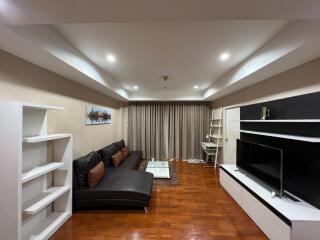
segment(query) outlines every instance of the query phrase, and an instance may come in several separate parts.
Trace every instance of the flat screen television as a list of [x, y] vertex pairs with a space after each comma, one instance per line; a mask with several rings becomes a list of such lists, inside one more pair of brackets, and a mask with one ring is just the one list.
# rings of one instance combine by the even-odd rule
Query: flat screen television
[[237, 148], [236, 161], [237, 167], [247, 173], [253, 177], [261, 183], [279, 195], [283, 197], [283, 153], [282, 149], [272, 147], [244, 140], [237, 139]]

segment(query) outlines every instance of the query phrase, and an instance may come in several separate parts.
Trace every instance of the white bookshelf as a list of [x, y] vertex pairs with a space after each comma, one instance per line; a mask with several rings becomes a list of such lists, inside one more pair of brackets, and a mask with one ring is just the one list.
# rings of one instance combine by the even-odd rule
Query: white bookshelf
[[0, 148], [0, 153], [2, 165], [0, 169], [0, 189], [4, 190], [6, 194], [1, 197], [0, 212], [0, 239], [26, 240], [33, 239], [39, 240], [48, 238], [71, 216], [72, 210], [72, 135], [67, 133], [62, 133], [48, 134], [47, 129], [47, 123], [48, 111], [59, 110], [63, 110], [63, 107], [49, 106], [17, 102], [4, 102], [0, 104], [0, 126], [1, 130], [0, 145], [5, 147]]

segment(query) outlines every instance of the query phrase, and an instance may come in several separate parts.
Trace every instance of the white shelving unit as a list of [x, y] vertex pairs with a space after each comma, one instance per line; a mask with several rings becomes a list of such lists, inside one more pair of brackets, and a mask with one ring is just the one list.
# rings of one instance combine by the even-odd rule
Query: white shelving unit
[[243, 133], [247, 133], [252, 134], [261, 135], [273, 137], [289, 139], [293, 140], [304, 141], [308, 142], [319, 143], [320, 142], [320, 138], [314, 137], [307, 137], [295, 135], [282, 134], [272, 133], [256, 131], [242, 130], [237, 130]]
[[48, 111], [55, 110], [62, 110], [65, 108], [17, 102], [4, 102], [0, 104], [0, 126], [1, 130], [0, 145], [0, 153], [2, 165], [0, 169], [0, 188], [5, 194], [1, 195], [0, 213], [0, 239], [21, 240], [38, 240], [47, 239], [72, 215], [72, 135], [66, 133], [52, 134], [48, 134], [47, 129], [47, 119]]

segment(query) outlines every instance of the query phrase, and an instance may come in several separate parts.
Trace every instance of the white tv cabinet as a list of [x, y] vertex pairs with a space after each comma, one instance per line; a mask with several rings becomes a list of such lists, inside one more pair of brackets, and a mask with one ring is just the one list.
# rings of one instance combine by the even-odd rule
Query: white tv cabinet
[[0, 174], [0, 190], [1, 194], [0, 201], [0, 239], [7, 240], [15, 240], [30, 239], [37, 240], [48, 239], [72, 214], [72, 134], [48, 134], [47, 129], [47, 112], [50, 110], [63, 110], [63, 108], [50, 106], [37, 105], [18, 102], [4, 102], [0, 104], [0, 157], [1, 161]]
[[235, 165], [230, 165], [224, 164], [220, 166], [220, 183], [223, 187], [266, 235], [271, 240], [320, 240], [320, 210], [312, 206], [305, 202], [296, 202], [287, 198], [272, 197], [271, 191], [267, 189], [258, 183], [239, 171]]

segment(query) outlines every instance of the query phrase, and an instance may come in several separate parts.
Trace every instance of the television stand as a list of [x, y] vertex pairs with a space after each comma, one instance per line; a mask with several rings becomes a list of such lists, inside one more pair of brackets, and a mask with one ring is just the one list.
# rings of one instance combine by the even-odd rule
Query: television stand
[[237, 169], [236, 165], [221, 164], [220, 167], [220, 183], [223, 187], [265, 234], [269, 239], [274, 240], [318, 240], [320, 235], [320, 210], [303, 201], [298, 202], [286, 197], [281, 198], [277, 197], [271, 197], [270, 190], [239, 171], [234, 171]]
[[296, 202], [299, 202], [302, 201], [297, 198], [286, 192], [284, 192], [284, 196]]

